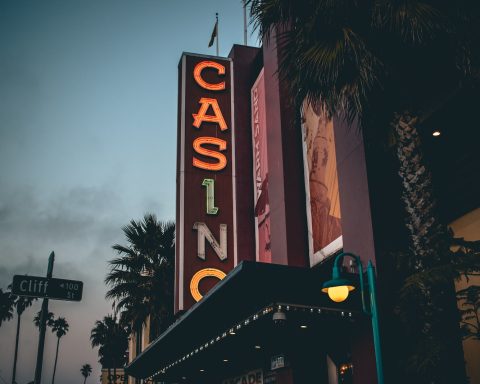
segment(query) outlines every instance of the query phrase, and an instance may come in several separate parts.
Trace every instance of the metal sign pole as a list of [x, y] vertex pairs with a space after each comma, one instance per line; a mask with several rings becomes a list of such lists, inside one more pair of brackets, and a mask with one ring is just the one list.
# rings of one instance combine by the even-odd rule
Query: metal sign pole
[[244, 21], [244, 45], [247, 45], [247, 7], [246, 0], [244, 0], [243, 3]]
[[[48, 298], [44, 298], [43, 300], [41, 313], [39, 337], [35, 375], [34, 384], [41, 384], [42, 369], [43, 363], [43, 356], [45, 340], [46, 326], [46, 322], [48, 314]], [[52, 251], [49, 257], [48, 264], [47, 275], [47, 279], [52, 277], [55, 255], [53, 251]]]
[[369, 260], [367, 268], [367, 274], [369, 285], [370, 295], [371, 317], [373, 333], [373, 337], [375, 354], [377, 374], [377, 381], [379, 384], [383, 384], [384, 382], [383, 366], [382, 357], [380, 335], [377, 304], [376, 301], [376, 289], [375, 274], [375, 270], [371, 261]]
[[218, 13], [216, 13], [216, 56], [219, 56], [219, 28], [218, 17]]

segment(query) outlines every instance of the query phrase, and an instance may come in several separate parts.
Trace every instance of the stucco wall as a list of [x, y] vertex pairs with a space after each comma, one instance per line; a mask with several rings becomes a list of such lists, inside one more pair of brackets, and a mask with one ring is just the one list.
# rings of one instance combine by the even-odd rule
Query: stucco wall
[[[450, 225], [454, 232], [456, 237], [462, 237], [466, 240], [480, 240], [480, 207], [474, 210], [454, 221]], [[466, 370], [470, 380], [470, 384], [480, 384], [480, 341], [470, 338], [463, 341], [464, 354], [466, 363]], [[468, 282], [465, 277], [463, 277], [455, 283], [457, 291], [466, 288], [471, 285], [475, 285], [480, 286], [480, 276], [469, 276]]]

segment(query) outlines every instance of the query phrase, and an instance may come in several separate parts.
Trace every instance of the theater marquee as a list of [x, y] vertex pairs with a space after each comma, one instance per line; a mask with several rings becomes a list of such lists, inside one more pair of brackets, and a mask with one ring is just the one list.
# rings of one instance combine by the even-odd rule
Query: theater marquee
[[234, 139], [232, 89], [232, 62], [228, 59], [190, 54], [183, 54], [179, 67], [179, 109], [177, 151], [177, 178], [176, 295], [175, 303], [176, 311], [188, 309], [199, 300], [237, 264], [236, 251], [234, 200]]

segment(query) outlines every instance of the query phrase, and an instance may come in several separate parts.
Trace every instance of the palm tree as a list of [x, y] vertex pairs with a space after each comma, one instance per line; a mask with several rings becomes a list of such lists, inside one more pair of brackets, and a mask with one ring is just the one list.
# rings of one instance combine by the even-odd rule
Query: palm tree
[[464, 339], [473, 338], [471, 339], [480, 340], [480, 286], [474, 285], [470, 285], [470, 286], [457, 292], [457, 298], [460, 302], [461, 308], [460, 314], [462, 315], [461, 326]]
[[92, 366], [91, 368], [90, 364], [84, 364], [81, 369], [80, 371], [82, 375], [84, 378], [84, 384], [85, 384], [87, 379], [90, 375], [92, 371]]
[[101, 321], [96, 321], [90, 337], [92, 347], [99, 347], [98, 353], [102, 367], [108, 369], [108, 380], [111, 381], [111, 370], [113, 367], [114, 373], [114, 377], [116, 377], [116, 368], [124, 365], [127, 361], [127, 354], [129, 329], [122, 326], [114, 316], [108, 315]]
[[11, 296], [14, 300], [14, 308], [16, 309], [17, 317], [16, 339], [15, 344], [14, 361], [12, 377], [12, 384], [16, 383], [16, 371], [18, 355], [18, 349], [20, 330], [21, 321], [21, 317], [25, 310], [32, 305], [33, 301], [38, 300], [35, 298], [18, 296], [11, 294]]
[[65, 318], [61, 317], [58, 317], [58, 318], [54, 320], [51, 327], [52, 327], [52, 333], [56, 333], [57, 339], [56, 353], [55, 358], [53, 374], [52, 379], [52, 384], [54, 384], [55, 377], [58, 357], [59, 347], [60, 338], [64, 336], [69, 330], [69, 325]]
[[15, 300], [13, 295], [9, 291], [5, 291], [5, 293], [1, 288], [0, 291], [0, 326], [4, 321], [8, 321], [12, 319], [13, 317], [13, 313]]
[[105, 297], [114, 300], [114, 305], [122, 323], [131, 325], [137, 337], [137, 350], [139, 347], [142, 327], [150, 318], [151, 337], [156, 337], [161, 331], [167, 327], [173, 316], [173, 290], [175, 254], [174, 242], [175, 238], [175, 223], [158, 221], [154, 214], [146, 214], [141, 222], [132, 220], [123, 230], [128, 242], [127, 247], [117, 244], [112, 247], [121, 256], [110, 261], [111, 269], [105, 280], [110, 288]]
[[[46, 321], [46, 325], [49, 327], [52, 327], [54, 322], [54, 316], [53, 312], [48, 312]], [[37, 328], [38, 328], [40, 327], [41, 317], [42, 310], [38, 311], [33, 320], [34, 323]]]
[[113, 352], [109, 345], [109, 341], [111, 340], [116, 321], [112, 316], [108, 315], [101, 321], [97, 320], [94, 327], [91, 331], [91, 335], [90, 337], [92, 348], [99, 346], [98, 356], [99, 354], [99, 361], [101, 364], [102, 368], [108, 368], [108, 378], [109, 384], [111, 381], [111, 369], [113, 364], [112, 361], [113, 360], [112, 355]]
[[466, 383], [456, 316], [457, 312], [453, 289], [453, 280], [465, 265], [450, 253], [448, 231], [438, 218], [430, 173], [423, 160], [418, 128], [422, 121], [442, 104], [442, 100], [455, 94], [462, 85], [479, 83], [479, 20], [480, 12], [478, 2], [446, 2], [422, 0], [369, 0], [361, 2], [343, 1], [248, 0], [254, 22], [265, 42], [275, 44], [279, 55], [279, 73], [282, 81], [289, 89], [298, 111], [302, 102], [319, 103], [329, 117], [342, 116], [349, 122], [358, 121], [366, 139], [375, 144], [392, 134], [396, 141], [395, 145], [411, 250], [400, 259], [402, 266], [398, 307], [402, 313], [402, 332], [414, 346], [414, 351], [410, 350], [404, 360], [410, 381], [436, 383], [453, 382]]

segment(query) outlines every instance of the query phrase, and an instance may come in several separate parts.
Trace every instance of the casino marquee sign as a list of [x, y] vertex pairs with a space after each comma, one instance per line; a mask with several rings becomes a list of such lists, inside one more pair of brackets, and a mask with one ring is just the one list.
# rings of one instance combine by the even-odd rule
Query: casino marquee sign
[[234, 168], [235, 170], [232, 86], [232, 63], [230, 59], [190, 54], [183, 54], [179, 66], [179, 105], [177, 151], [177, 181], [176, 288], [175, 311], [187, 309], [198, 301], [237, 264], [236, 248]]

